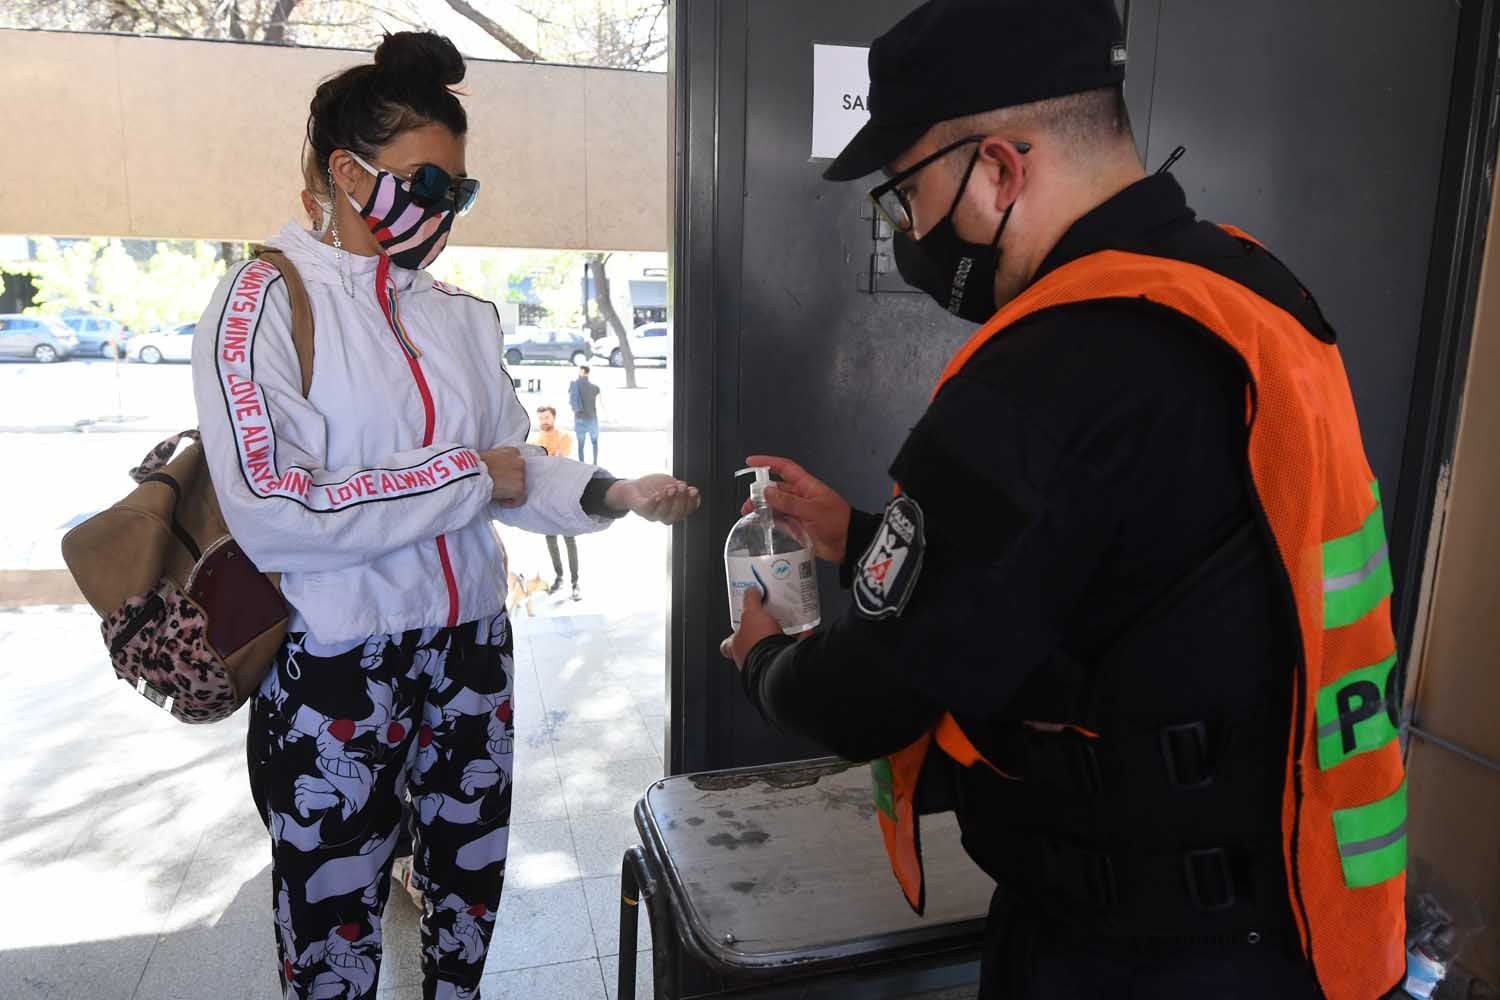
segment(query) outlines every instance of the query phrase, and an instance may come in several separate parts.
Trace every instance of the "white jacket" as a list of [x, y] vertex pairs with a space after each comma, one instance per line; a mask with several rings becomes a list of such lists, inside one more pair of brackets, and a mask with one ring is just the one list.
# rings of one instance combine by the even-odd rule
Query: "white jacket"
[[[194, 388], [206, 458], [227, 524], [239, 544], [263, 572], [282, 572], [282, 591], [293, 611], [292, 627], [329, 642], [466, 622], [500, 612], [508, 580], [491, 519], [529, 531], [573, 535], [592, 532], [610, 523], [584, 514], [579, 500], [596, 467], [557, 457], [526, 455], [526, 505], [506, 510], [491, 501], [492, 481], [477, 452], [500, 446], [523, 446], [531, 423], [502, 365], [502, 330], [493, 304], [381, 259], [345, 255], [346, 276], [351, 272], [355, 295], [346, 294], [333, 249], [290, 223], [270, 243], [290, 258], [306, 286], [314, 317], [314, 375], [306, 400], [290, 333], [290, 300], [277, 270], [260, 260], [237, 265], [222, 281], [196, 330], [193, 353]], [[390, 300], [376, 294], [380, 280], [395, 290]]]

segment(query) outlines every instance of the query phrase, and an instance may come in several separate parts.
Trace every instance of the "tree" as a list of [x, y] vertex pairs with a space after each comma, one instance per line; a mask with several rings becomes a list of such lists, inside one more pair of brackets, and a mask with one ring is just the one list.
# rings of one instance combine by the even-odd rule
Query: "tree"
[[446, 0], [447, 5], [483, 30], [507, 49], [525, 61], [541, 61], [536, 52], [524, 44], [512, 33], [464, 0]]
[[593, 284], [595, 304], [605, 322], [616, 334], [622, 362], [626, 376], [626, 388], [637, 388], [635, 373], [635, 360], [626, 330], [613, 304], [607, 269], [610, 254], [592, 252], [584, 255]]
[[[515, 44], [515, 35], [462, 0], [445, 0], [448, 4], [521, 58], [531, 61], [559, 61], [634, 70], [655, 68], [665, 61], [668, 43], [667, 0], [522, 0], [517, 9], [537, 22], [540, 51]], [[637, 388], [635, 362], [627, 331], [612, 303], [607, 267], [611, 254], [594, 251], [584, 254], [601, 323], [588, 316], [591, 337], [602, 340], [601, 326], [614, 331], [625, 370], [627, 388]]]
[[0, 0], [0, 27], [36, 28], [56, 30], [99, 31], [282, 44], [319, 44], [367, 48], [376, 43], [385, 30], [421, 25], [421, 0]]
[[502, 260], [497, 259], [492, 251], [471, 248], [450, 246], [429, 269], [434, 278], [488, 299], [503, 299], [508, 285], [508, 272]]
[[527, 301], [527, 291], [555, 326], [568, 329], [578, 329], [584, 324], [584, 318], [578, 282], [580, 255], [573, 251], [531, 251], [517, 257], [506, 275], [505, 288], [501, 296], [507, 301], [521, 303]]
[[633, 70], [664, 69], [668, 42], [667, 2], [662, 0], [517, 0], [517, 8], [536, 22], [539, 49], [547, 53], [549, 61]]
[[25, 267], [36, 287], [34, 312], [49, 315], [77, 312], [112, 316], [130, 329], [141, 332], [152, 327], [191, 320], [200, 313], [226, 269], [213, 244], [156, 242], [143, 262], [137, 260], [121, 239], [60, 240], [40, 239], [34, 260]]
[[[287, 44], [310, 44], [371, 48], [387, 30], [426, 27], [434, 20], [437, 8], [447, 6], [522, 60], [563, 62], [637, 69], [663, 69], [666, 55], [666, 0], [510, 0], [499, 20], [478, 6], [494, 0], [149, 0], [0, 0], [0, 27], [113, 32]], [[505, 19], [529, 21], [526, 32], [500, 23]], [[534, 45], [522, 40], [534, 36]]]
[[221, 3], [210, 0], [18, 0], [5, 0], [2, 9], [7, 22], [17, 22], [17, 26], [172, 35], [187, 37], [286, 42], [290, 18], [300, 0], [230, 0]]

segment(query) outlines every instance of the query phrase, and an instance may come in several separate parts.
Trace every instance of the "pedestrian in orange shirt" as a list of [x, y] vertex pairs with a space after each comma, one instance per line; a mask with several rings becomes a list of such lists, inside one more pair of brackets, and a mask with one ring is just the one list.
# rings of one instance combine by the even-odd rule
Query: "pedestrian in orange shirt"
[[[550, 406], [542, 406], [537, 409], [539, 431], [534, 442], [544, 448], [549, 455], [570, 457], [573, 447], [572, 435], [556, 427], [556, 409]], [[564, 536], [572, 585], [571, 599], [575, 601], [581, 600], [578, 572], [578, 557], [575, 536]], [[556, 577], [548, 590], [549, 595], [557, 593], [563, 585], [563, 570], [557, 535], [547, 535], [546, 541]]]

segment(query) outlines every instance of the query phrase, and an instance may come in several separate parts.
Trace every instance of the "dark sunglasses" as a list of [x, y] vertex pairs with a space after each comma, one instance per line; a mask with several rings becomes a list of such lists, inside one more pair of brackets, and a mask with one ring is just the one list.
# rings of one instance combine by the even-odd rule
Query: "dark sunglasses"
[[453, 178], [441, 168], [431, 164], [422, 164], [406, 180], [413, 198], [427, 205], [433, 205], [451, 199], [456, 215], [464, 215], [472, 208], [480, 188], [480, 180], [470, 177]]
[[[389, 170], [385, 170], [403, 184], [415, 200], [428, 208], [451, 200], [457, 215], [464, 215], [473, 207], [480, 187], [480, 180], [470, 177], [454, 178], [441, 168], [432, 164], [423, 164], [415, 169], [408, 178]], [[368, 174], [377, 175], [382, 169], [368, 163], [350, 150], [349, 154]]]
[[[984, 141], [987, 136], [973, 135], [964, 138], [942, 148], [892, 177], [869, 192], [869, 197], [882, 217], [898, 232], [909, 233], [914, 227], [914, 216], [907, 193], [899, 186], [931, 164], [967, 145]], [[1018, 153], [1025, 154], [1032, 148], [1028, 142], [1012, 142]], [[966, 185], [968, 178], [967, 172], [963, 181]], [[974, 168], [971, 162], [970, 171]]]

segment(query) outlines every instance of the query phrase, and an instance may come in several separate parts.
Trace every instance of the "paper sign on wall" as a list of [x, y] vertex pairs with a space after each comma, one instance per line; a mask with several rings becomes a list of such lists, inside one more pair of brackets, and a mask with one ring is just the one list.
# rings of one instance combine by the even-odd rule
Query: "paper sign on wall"
[[832, 159], [838, 155], [869, 118], [867, 107], [869, 80], [867, 47], [814, 44], [813, 118], [811, 158]]

